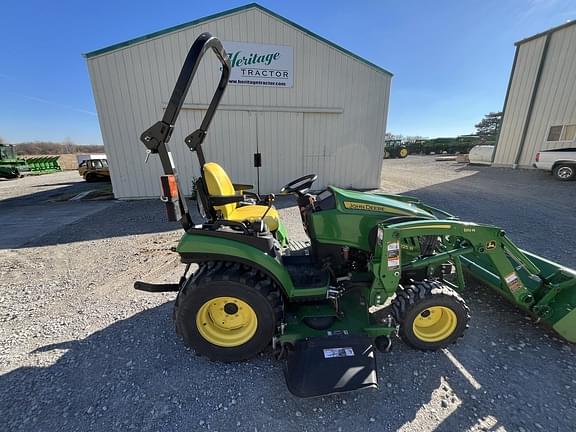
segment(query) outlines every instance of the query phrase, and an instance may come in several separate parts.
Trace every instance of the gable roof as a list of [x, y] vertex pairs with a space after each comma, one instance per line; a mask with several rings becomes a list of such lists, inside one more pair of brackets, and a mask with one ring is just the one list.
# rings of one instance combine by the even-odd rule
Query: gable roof
[[391, 72], [363, 58], [340, 46], [307, 29], [288, 19], [256, 3], [251, 3], [246, 5], [231, 9], [195, 20], [168, 28], [106, 47], [82, 54], [87, 59], [107, 53], [123, 48], [125, 48], [140, 42], [155, 38], [209, 21], [237, 13], [249, 9], [257, 9], [278, 19], [289, 25], [326, 44], [349, 56], [350, 56], [371, 67], [390, 76], [394, 76]]
[[557, 31], [571, 26], [576, 24], [576, 20], [570, 20], [565, 23], [551, 28], [543, 32], [541, 32], [532, 36], [528, 37], [516, 42], [515, 45], [517, 46], [522, 44], [533, 40]]

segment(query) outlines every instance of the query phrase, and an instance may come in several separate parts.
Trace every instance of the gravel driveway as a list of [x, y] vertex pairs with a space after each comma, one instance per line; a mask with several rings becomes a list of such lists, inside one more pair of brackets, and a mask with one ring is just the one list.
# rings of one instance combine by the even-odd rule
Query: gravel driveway
[[[165, 222], [161, 203], [154, 201], [119, 202], [33, 240], [18, 249], [0, 249], [0, 430], [45, 431], [179, 430], [258, 431], [286, 430], [307, 431], [433, 431], [571, 431], [576, 426], [576, 347], [562, 342], [483, 287], [471, 285], [464, 294], [472, 311], [471, 327], [462, 341], [444, 352], [420, 353], [396, 341], [391, 353], [378, 355], [380, 389], [308, 400], [294, 398], [285, 387], [281, 365], [267, 353], [247, 362], [234, 364], [212, 363], [186, 349], [175, 334], [171, 317], [174, 295], [137, 293], [131, 287], [136, 278], [156, 282], [177, 280], [182, 269], [170, 249], [181, 235], [177, 225]], [[466, 168], [449, 162], [437, 163], [430, 157], [384, 161], [382, 190], [411, 194], [472, 221], [491, 222], [502, 226], [519, 245], [576, 268], [574, 221], [576, 183], [560, 183], [542, 173], [483, 168]], [[281, 214], [294, 238], [303, 237], [297, 211], [289, 200], [280, 201]], [[0, 216], [5, 211], [0, 199]]]

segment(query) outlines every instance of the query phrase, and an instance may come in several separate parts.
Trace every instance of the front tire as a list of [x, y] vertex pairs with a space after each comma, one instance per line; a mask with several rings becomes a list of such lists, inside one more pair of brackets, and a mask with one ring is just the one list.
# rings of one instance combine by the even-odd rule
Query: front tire
[[202, 265], [198, 271], [182, 289], [178, 296], [175, 306], [174, 315], [177, 333], [183, 338], [186, 345], [194, 349], [197, 353], [215, 361], [229, 362], [246, 360], [260, 353], [271, 341], [276, 331], [277, 325], [282, 318], [282, 298], [276, 285], [267, 277], [253, 268], [230, 262], [212, 262]]
[[423, 280], [412, 284], [404, 288], [399, 289], [395, 298], [392, 303], [392, 313], [399, 326], [399, 335], [404, 342], [416, 349], [434, 351], [449, 346], [462, 336], [467, 328], [470, 317], [468, 307], [458, 293], [438, 280], [429, 281]]

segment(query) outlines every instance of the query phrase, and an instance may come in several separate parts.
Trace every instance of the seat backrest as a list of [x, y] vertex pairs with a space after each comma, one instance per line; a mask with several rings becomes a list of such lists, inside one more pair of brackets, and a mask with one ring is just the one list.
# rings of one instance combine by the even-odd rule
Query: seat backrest
[[[204, 179], [205, 180], [209, 195], [230, 196], [235, 195], [234, 186], [226, 172], [219, 164], [213, 162], [204, 163], [203, 171]], [[236, 208], [236, 203], [233, 203], [215, 207], [215, 209], [221, 211], [224, 219], [228, 219], [231, 214]]]

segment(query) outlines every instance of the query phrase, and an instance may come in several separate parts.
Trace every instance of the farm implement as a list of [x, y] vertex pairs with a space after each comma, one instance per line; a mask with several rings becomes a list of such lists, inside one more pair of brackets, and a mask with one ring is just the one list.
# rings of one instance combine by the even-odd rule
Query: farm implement
[[30, 170], [30, 174], [33, 175], [45, 174], [62, 171], [58, 162], [59, 156], [40, 156], [38, 157], [28, 157], [24, 160], [28, 166]]
[[[178, 284], [135, 283], [135, 288], [147, 292], [177, 291], [174, 313], [176, 331], [190, 348], [214, 361], [245, 361], [271, 346], [275, 356], [283, 361], [288, 390], [303, 398], [377, 386], [375, 350], [387, 351], [396, 333], [407, 345], [420, 350], [437, 350], [448, 346], [464, 335], [471, 315], [462, 296], [466, 271], [567, 340], [576, 343], [576, 272], [517, 248], [500, 227], [470, 223], [408, 196], [360, 192], [331, 187], [313, 194], [314, 173], [289, 182], [279, 192], [294, 195], [309, 242], [291, 242], [274, 205], [275, 196], [253, 193], [251, 185], [233, 183], [220, 165], [206, 160], [201, 146], [226, 87], [230, 71], [229, 59], [219, 40], [205, 32], [194, 43], [187, 56], [162, 119], [140, 135], [148, 152], [159, 156], [164, 172], [160, 182], [169, 220], [180, 221], [185, 231], [176, 249], [186, 269]], [[214, 53], [222, 66], [219, 83], [199, 128], [184, 139], [187, 146], [198, 158], [201, 174], [194, 182], [201, 221], [193, 220], [167, 143], [201, 58], [208, 50]], [[192, 263], [198, 268], [190, 274]]]
[[18, 178], [27, 175], [38, 175], [61, 171], [61, 168], [58, 163], [59, 156], [30, 157], [26, 159], [17, 158], [14, 146], [10, 145], [0, 144], [0, 178]]

